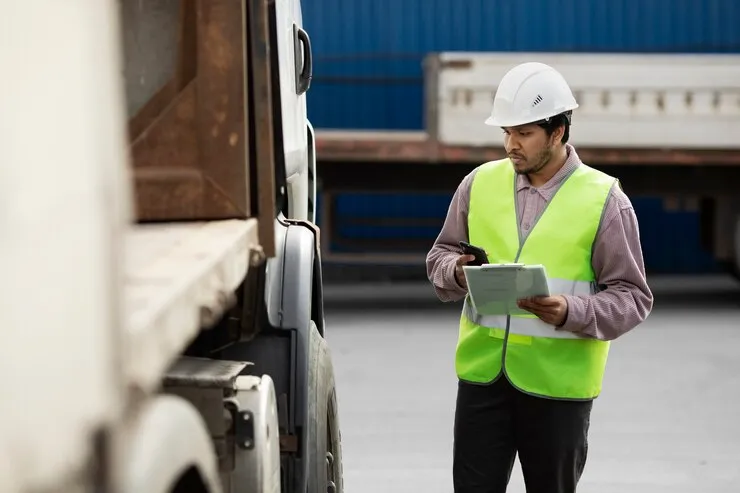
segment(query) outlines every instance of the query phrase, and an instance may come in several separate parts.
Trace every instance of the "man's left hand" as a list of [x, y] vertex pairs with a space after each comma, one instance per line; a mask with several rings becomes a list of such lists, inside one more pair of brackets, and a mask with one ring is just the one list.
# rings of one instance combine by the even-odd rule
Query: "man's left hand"
[[532, 313], [538, 317], [543, 321], [554, 326], [562, 326], [566, 320], [568, 312], [568, 306], [565, 297], [561, 296], [551, 296], [547, 297], [536, 297], [519, 300], [517, 306]]

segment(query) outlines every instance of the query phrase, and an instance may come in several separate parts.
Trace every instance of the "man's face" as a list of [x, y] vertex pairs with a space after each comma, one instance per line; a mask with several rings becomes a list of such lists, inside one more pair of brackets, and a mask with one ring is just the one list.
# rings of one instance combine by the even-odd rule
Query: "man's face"
[[542, 170], [552, 157], [555, 140], [560, 132], [555, 132], [549, 137], [543, 128], [534, 124], [528, 124], [515, 127], [507, 127], [503, 128], [505, 136], [504, 141], [506, 151], [514, 166], [516, 173], [521, 174], [533, 174]]

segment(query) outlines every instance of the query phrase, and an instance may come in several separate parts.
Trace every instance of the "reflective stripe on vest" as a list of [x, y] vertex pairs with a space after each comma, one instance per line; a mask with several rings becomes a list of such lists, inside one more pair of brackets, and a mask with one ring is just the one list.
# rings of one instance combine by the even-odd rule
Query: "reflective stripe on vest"
[[[516, 197], [516, 178], [511, 161], [507, 159], [484, 164], [477, 169], [471, 188], [468, 216], [468, 236], [470, 242], [485, 249], [492, 263], [541, 263], [546, 269], [551, 295], [581, 295], [594, 293], [595, 288], [595, 274], [591, 265], [592, 248], [601, 220], [605, 202], [616, 179], [585, 165], [579, 165], [562, 183], [541, 214], [525, 233], [520, 231]], [[566, 331], [557, 330], [530, 313], [497, 317], [479, 316], [467, 300], [461, 314], [455, 361], [456, 373], [461, 380], [477, 383], [489, 383], [503, 374], [516, 387], [529, 394], [562, 399], [587, 399], [595, 397], [600, 393], [610, 342], [580, 336]]]
[[[512, 316], [509, 322], [509, 332], [517, 335], [544, 337], [560, 339], [582, 339], [582, 337], [570, 331], [560, 330], [536, 317], [526, 316]], [[594, 283], [548, 278], [548, 285], [550, 292], [554, 294], [585, 295], [595, 293]], [[464, 316], [477, 325], [488, 328], [506, 329], [507, 325], [507, 315], [481, 315], [476, 312], [474, 307], [467, 296], [464, 301], [463, 312]]]

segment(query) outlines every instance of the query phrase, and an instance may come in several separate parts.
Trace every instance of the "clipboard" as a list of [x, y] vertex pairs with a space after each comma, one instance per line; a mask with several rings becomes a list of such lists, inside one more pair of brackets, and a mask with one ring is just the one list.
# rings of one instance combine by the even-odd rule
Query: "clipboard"
[[531, 313], [516, 306], [519, 299], [536, 296], [550, 296], [550, 292], [545, 267], [539, 264], [529, 265], [517, 263], [511, 264], [485, 264], [481, 266], [463, 266], [464, 273], [466, 278], [470, 300], [477, 313], [481, 315], [525, 315]]

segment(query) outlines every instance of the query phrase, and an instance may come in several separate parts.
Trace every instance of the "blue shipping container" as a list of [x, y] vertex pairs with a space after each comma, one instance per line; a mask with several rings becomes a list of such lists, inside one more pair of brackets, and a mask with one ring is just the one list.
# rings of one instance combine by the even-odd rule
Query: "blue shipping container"
[[367, 129], [423, 129], [423, 98], [422, 59], [428, 52], [447, 51], [650, 52], [675, 52], [696, 53], [713, 52], [740, 53], [740, 0], [531, 0], [523, 3], [510, 0], [303, 0], [304, 23], [311, 37], [314, 56], [314, 82], [308, 96], [309, 116], [315, 128]]
[[[451, 194], [371, 194], [352, 193], [337, 196], [333, 240], [329, 247], [332, 251], [340, 253], [368, 252], [372, 250], [368, 240], [415, 240], [426, 246], [417, 253], [426, 253], [437, 236], [446, 216]], [[681, 208], [677, 210], [667, 210], [662, 199], [657, 197], [638, 197], [631, 198], [639, 222], [642, 248], [647, 271], [652, 274], [700, 274], [721, 272], [721, 268], [710, 253], [702, 248], [699, 215], [698, 211]], [[400, 224], [388, 220], [386, 224], [362, 225], [353, 224], [356, 218], [379, 218], [400, 219], [407, 217], [425, 219], [414, 226]], [[355, 240], [353, 246], [347, 247], [342, 240]], [[331, 237], [330, 233], [325, 233], [326, 237]], [[317, 207], [322, 208], [321, 200]]]

